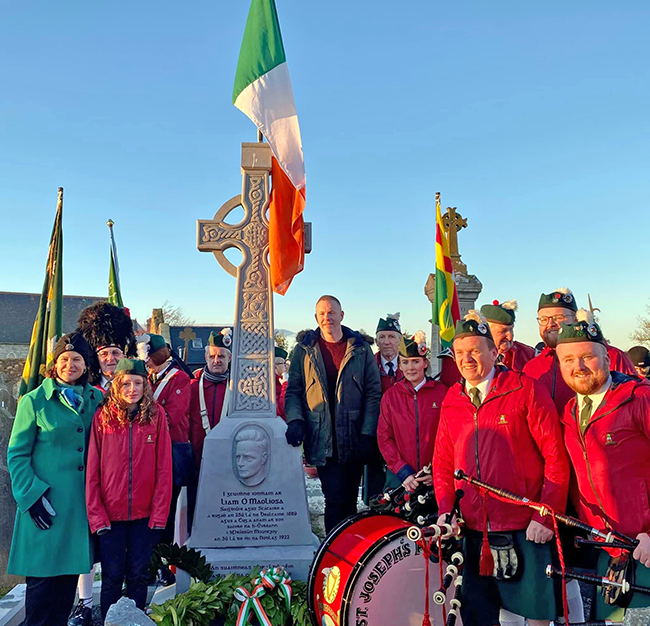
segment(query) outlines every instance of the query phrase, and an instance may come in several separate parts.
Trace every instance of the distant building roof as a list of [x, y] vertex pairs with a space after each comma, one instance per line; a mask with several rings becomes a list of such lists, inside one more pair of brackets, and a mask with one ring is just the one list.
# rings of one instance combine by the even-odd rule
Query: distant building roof
[[[225, 328], [233, 328], [233, 324], [225, 324], [221, 325], [205, 325], [201, 326], [195, 325], [189, 326], [196, 336], [196, 339], [190, 341], [188, 347], [188, 357], [185, 361], [191, 366], [199, 366], [205, 364], [205, 347], [207, 344], [209, 336], [212, 331], [218, 333]], [[182, 357], [184, 356], [185, 341], [178, 336], [185, 330], [186, 326], [169, 326], [172, 344], [172, 348]]]
[[[0, 343], [25, 345], [29, 345], [33, 326], [39, 305], [41, 294], [0, 291]], [[76, 296], [67, 296], [63, 295], [63, 333], [72, 332], [77, 327], [77, 321], [82, 310], [96, 302], [108, 300], [106, 297]]]

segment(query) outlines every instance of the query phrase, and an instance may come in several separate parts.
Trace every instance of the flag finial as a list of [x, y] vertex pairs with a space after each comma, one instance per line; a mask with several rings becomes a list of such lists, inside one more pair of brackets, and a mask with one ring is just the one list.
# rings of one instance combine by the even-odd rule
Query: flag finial
[[114, 223], [112, 219], [109, 219], [107, 222], [107, 227], [108, 225], [109, 229], [113, 227]]

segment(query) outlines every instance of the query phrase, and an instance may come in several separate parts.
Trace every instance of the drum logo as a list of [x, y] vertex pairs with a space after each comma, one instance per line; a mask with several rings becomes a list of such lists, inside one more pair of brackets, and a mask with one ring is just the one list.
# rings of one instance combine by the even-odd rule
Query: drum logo
[[334, 566], [328, 570], [327, 568], [322, 570], [322, 574], [325, 576], [323, 586], [324, 597], [327, 603], [332, 604], [337, 596], [340, 584], [341, 574], [340, 570], [338, 566]]

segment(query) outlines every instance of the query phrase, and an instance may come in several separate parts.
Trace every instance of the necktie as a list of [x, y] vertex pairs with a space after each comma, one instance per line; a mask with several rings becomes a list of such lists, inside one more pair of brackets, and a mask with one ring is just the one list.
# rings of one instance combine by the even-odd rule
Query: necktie
[[388, 376], [392, 378], [394, 377], [395, 373], [393, 363], [392, 361], [387, 363], [388, 371]]
[[471, 387], [469, 391], [471, 398], [471, 400], [474, 405], [477, 409], [480, 407], [481, 403], [480, 394], [480, 390], [476, 387], [472, 388]]
[[593, 404], [593, 400], [589, 396], [585, 396], [583, 402], [583, 407], [580, 413], [580, 428], [583, 434], [591, 418], [592, 414]]

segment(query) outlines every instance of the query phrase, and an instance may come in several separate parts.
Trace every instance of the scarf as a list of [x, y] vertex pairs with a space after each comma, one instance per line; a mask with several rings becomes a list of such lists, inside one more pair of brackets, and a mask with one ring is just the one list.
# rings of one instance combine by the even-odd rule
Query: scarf
[[213, 374], [209, 372], [207, 366], [205, 366], [203, 372], [205, 379], [209, 382], [214, 384], [223, 382], [228, 380], [229, 374], [228, 370], [225, 374]]
[[74, 410], [77, 411], [83, 406], [83, 386], [72, 386], [57, 380], [57, 385], [59, 388], [60, 394], [68, 405]]

